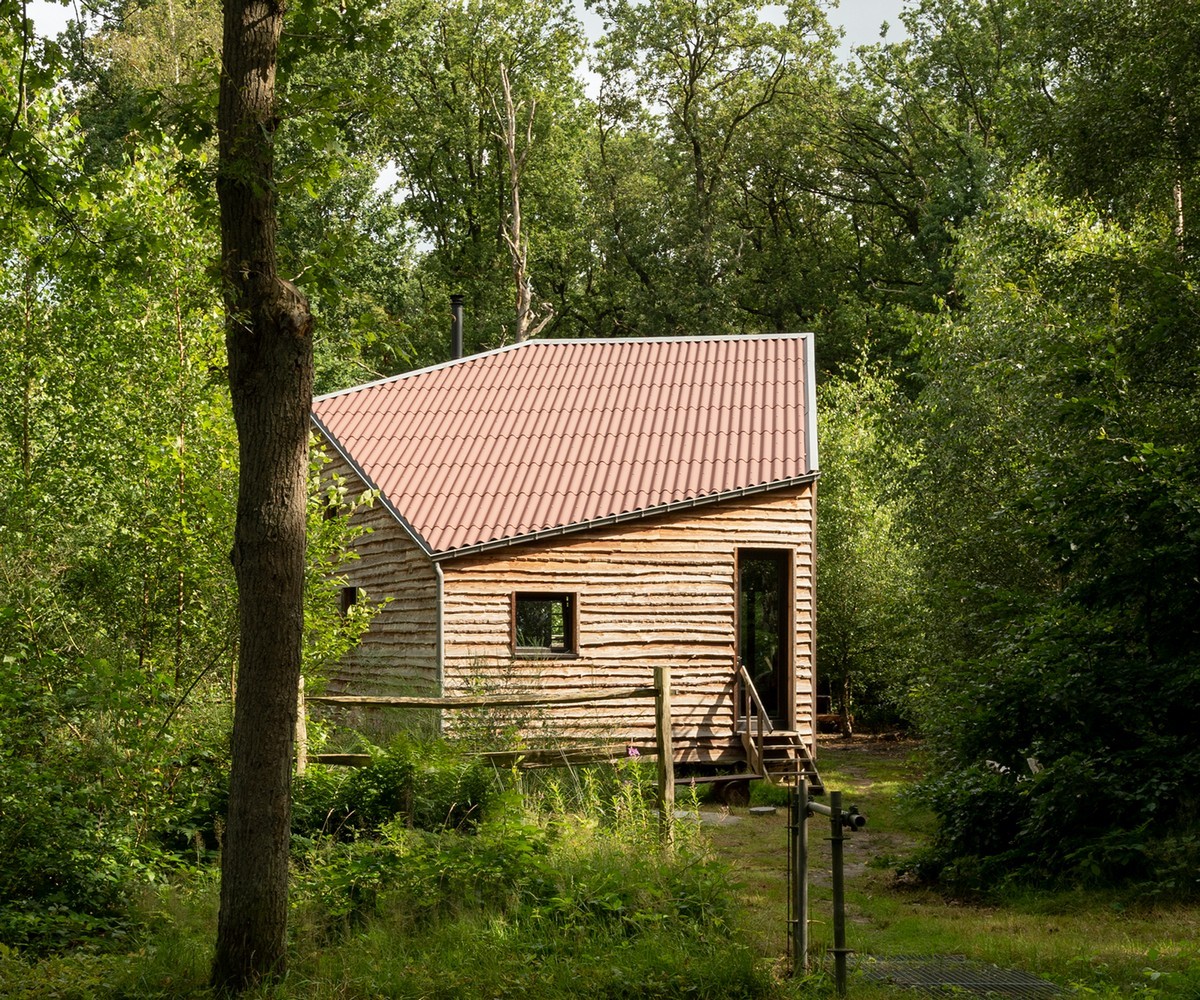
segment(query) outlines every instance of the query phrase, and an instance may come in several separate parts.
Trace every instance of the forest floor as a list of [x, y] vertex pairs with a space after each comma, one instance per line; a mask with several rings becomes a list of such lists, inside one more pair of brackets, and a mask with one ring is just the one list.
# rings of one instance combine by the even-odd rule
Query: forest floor
[[[991, 995], [1021, 997], [1068, 995], [1200, 998], [1200, 906], [1165, 904], [1111, 892], [1030, 890], [987, 899], [955, 899], [896, 874], [901, 863], [925, 842], [935, 826], [932, 814], [909, 790], [923, 773], [919, 743], [859, 736], [850, 739], [823, 736], [818, 749], [818, 762], [827, 790], [843, 792], [843, 806], [857, 805], [868, 819], [866, 827], [844, 837], [848, 945], [851, 949], [851, 995], [858, 997], [913, 997], [913, 990], [866, 980], [880, 968], [873, 958], [907, 960], [928, 958], [949, 969], [948, 979], [967, 967], [1014, 978], [1018, 985], [996, 985]], [[729, 808], [727, 822], [710, 826], [708, 837], [741, 884], [743, 927], [758, 955], [772, 957], [777, 975], [789, 989], [787, 882], [788, 811], [785, 794], [764, 786], [753, 791], [752, 804], [778, 806], [773, 814], [753, 814], [749, 808]], [[818, 815], [809, 821], [811, 962], [818, 980], [827, 984], [832, 965], [831, 859], [828, 821]], [[797, 997], [817, 983], [804, 977], [792, 980]], [[958, 995], [971, 995], [972, 989], [959, 986]]]

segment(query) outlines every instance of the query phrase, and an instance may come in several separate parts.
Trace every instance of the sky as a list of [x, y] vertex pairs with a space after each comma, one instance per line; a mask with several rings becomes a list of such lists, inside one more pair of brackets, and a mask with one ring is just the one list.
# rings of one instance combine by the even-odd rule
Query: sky
[[903, 0], [841, 0], [840, 7], [829, 12], [830, 21], [843, 27], [845, 32], [842, 49], [843, 58], [847, 57], [850, 49], [855, 46], [879, 42], [880, 25], [886, 21], [889, 25], [888, 40], [897, 41], [903, 37], [903, 28], [897, 16], [904, 5]]
[[75, 17], [75, 4], [65, 6], [45, 0], [29, 0], [27, 7], [28, 15], [32, 19], [39, 34], [46, 37], [53, 37], [63, 30], [68, 19]]

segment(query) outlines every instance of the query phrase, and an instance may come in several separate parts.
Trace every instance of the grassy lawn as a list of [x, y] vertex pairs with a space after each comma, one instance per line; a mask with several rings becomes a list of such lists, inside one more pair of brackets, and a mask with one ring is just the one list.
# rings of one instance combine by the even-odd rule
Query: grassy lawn
[[[900, 794], [920, 772], [919, 756], [912, 745], [832, 738], [821, 746], [819, 764], [828, 789], [843, 791], [843, 805], [857, 804], [870, 820], [865, 830], [846, 835], [847, 943], [860, 955], [953, 955], [1026, 971], [1059, 984], [1068, 995], [1200, 997], [1200, 906], [1161, 905], [1111, 892], [1030, 892], [987, 901], [952, 900], [930, 889], [904, 885], [895, 876], [895, 863], [932, 830], [932, 817], [915, 801]], [[787, 799], [770, 788], [756, 789], [754, 801], [780, 805], [774, 816], [750, 816], [747, 809], [731, 809], [741, 822], [709, 828], [719, 855], [732, 866], [743, 885], [744, 927], [759, 955], [775, 957], [779, 974], [787, 970], [786, 885]], [[831, 970], [832, 927], [829, 828], [823, 816], [809, 820], [810, 866], [810, 931], [816, 965]], [[852, 996], [913, 996], [910, 992], [851, 979]], [[816, 982], [782, 985], [785, 994], [806, 995], [830, 988], [819, 976]]]
[[[661, 855], [647, 792], [652, 769], [640, 767], [550, 774], [526, 797], [469, 836], [432, 837], [385, 824], [383, 840], [316, 849], [298, 864], [293, 880], [291, 971], [285, 982], [247, 994], [254, 1000], [370, 1000], [497, 997], [560, 998], [767, 1000], [832, 996], [829, 826], [822, 816], [809, 820], [812, 974], [791, 978], [787, 960], [786, 794], [756, 787], [755, 803], [779, 805], [772, 815], [704, 805], [734, 822], [682, 824], [676, 853]], [[912, 745], [855, 739], [823, 745], [819, 760], [826, 785], [868, 815], [867, 828], [846, 836], [848, 943], [860, 956], [956, 956], [1030, 973], [1056, 983], [1067, 996], [1200, 998], [1200, 906], [1159, 905], [1116, 892], [1026, 892], [985, 901], [955, 899], [896, 880], [896, 863], [930, 834], [933, 818], [906, 791], [920, 770]], [[214, 1000], [206, 982], [216, 913], [216, 871], [204, 869], [147, 895], [143, 930], [124, 944], [37, 959], [0, 947], [0, 998], [96, 1000]], [[911, 992], [851, 975], [851, 997], [914, 997]]]

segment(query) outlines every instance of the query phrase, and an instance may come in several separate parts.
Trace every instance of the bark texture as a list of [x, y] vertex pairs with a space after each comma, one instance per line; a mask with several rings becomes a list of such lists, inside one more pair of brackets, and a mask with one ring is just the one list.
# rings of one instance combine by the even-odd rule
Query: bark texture
[[223, 60], [218, 117], [220, 160], [218, 179], [230, 388], [239, 441], [240, 475], [233, 559], [239, 592], [240, 650], [233, 735], [229, 809], [223, 844], [220, 913], [212, 982], [221, 991], [234, 992], [285, 971], [292, 752], [301, 656], [305, 554], [305, 486], [312, 387], [312, 322], [305, 297], [277, 275], [273, 138], [276, 126], [275, 67], [284, 5], [268, 0], [224, 0]]

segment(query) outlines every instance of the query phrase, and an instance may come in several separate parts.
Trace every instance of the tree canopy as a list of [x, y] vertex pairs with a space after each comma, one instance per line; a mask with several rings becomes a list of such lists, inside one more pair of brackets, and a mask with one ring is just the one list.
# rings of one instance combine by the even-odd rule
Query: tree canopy
[[[1007, 878], [1126, 879], [1193, 889], [1199, 750], [1190, 716], [1200, 678], [1197, 607], [1200, 488], [1195, 197], [1200, 165], [1200, 10], [1187, 0], [912, 0], [902, 15], [906, 37], [861, 48], [845, 63], [821, 3], [744, 0], [595, 0], [596, 38], [563, 1], [296, 3], [279, 38], [277, 105], [260, 126], [275, 171], [245, 188], [276, 208], [274, 280], [310, 303], [316, 391], [329, 391], [447, 359], [448, 295], [466, 295], [469, 349], [489, 349], [525, 336], [600, 337], [815, 331], [821, 380], [820, 659], [837, 709], [925, 736], [940, 834], [917, 871], [975, 887]], [[227, 359], [223, 302], [241, 315], [243, 267], [220, 268], [218, 193], [248, 179], [217, 147], [219, 14], [211, 0], [113, 0], [53, 42], [37, 39], [20, 3], [0, 4], [0, 437], [10, 473], [0, 481], [0, 844], [15, 845], [0, 882], [0, 942], [48, 948], [123, 919], [121, 872], [168, 866], [171, 852], [216, 849], [225, 799], [236, 657], [245, 650], [228, 556], [238, 509], [237, 393], [243, 374]], [[312, 601], [298, 668], [311, 676], [347, 637]], [[69, 865], [28, 840], [30, 809], [73, 851]], [[86, 760], [97, 779], [56, 801], [52, 782]], [[328, 572], [340, 539], [318, 533], [313, 560]], [[54, 904], [57, 923], [30, 917]]]

